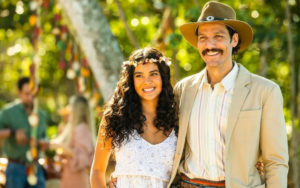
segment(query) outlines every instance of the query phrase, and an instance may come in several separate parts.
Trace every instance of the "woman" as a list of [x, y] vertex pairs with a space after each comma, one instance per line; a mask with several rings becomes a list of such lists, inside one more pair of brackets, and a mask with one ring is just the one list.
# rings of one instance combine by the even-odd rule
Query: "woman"
[[170, 177], [177, 140], [176, 136], [178, 129], [178, 121], [173, 91], [170, 81], [170, 71], [167, 59], [157, 50], [153, 48], [144, 48], [134, 52], [124, 64], [121, 76], [113, 96], [104, 114], [98, 136], [98, 139], [92, 168], [91, 181], [92, 187], [99, 188], [106, 187], [105, 173], [111, 151], [115, 151], [116, 165], [113, 177], [117, 178], [117, 188], [128, 187], [133, 188], [150, 187], [166, 187]]
[[92, 163], [92, 159], [94, 152], [94, 145], [92, 137], [91, 128], [91, 123], [90, 112], [88, 103], [87, 99], [82, 96], [76, 96], [71, 98], [70, 107], [71, 105], [69, 121], [67, 125], [64, 129], [61, 135], [51, 144], [52, 148], [57, 148], [60, 155], [63, 159], [62, 174], [60, 185], [61, 188], [89, 188], [89, 170]]

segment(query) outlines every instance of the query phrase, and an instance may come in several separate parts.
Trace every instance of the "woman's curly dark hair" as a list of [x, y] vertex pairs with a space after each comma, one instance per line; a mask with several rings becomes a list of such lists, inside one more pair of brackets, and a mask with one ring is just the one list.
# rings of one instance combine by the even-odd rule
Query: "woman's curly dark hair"
[[[135, 129], [139, 134], [143, 133], [143, 125], [146, 119], [142, 112], [142, 108], [139, 96], [135, 91], [133, 75], [134, 75], [135, 66], [131, 65], [125, 65], [122, 70], [120, 79], [114, 92], [113, 96], [108, 105], [104, 113], [104, 120], [101, 125], [105, 132], [105, 140], [112, 138], [112, 146], [113, 148], [121, 146], [122, 142], [126, 141]], [[173, 90], [170, 80], [170, 71], [169, 67], [165, 61], [161, 60], [160, 62], [154, 62], [158, 67], [162, 80], [162, 90], [160, 94], [156, 111], [156, 117], [153, 124], [167, 136], [168, 131], [174, 129], [177, 136], [178, 128], [178, 117]], [[158, 60], [163, 56], [161, 52], [153, 48], [145, 48], [134, 51], [129, 58], [129, 61], [134, 61], [138, 62], [153, 58], [154, 59]]]

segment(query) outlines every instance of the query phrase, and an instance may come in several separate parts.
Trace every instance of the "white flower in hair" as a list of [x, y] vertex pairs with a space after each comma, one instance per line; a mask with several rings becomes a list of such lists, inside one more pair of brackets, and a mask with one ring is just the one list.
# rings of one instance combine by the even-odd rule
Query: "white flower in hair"
[[129, 65], [129, 61], [124, 61], [123, 64], [123, 66], [125, 66]]
[[169, 60], [166, 62], [167, 66], [171, 66], [172, 62]]
[[160, 57], [160, 61], [164, 61], [168, 67], [169, 66], [172, 64], [172, 63], [169, 58], [167, 58], [163, 56], [164, 57]]
[[123, 64], [123, 66], [132, 66], [132, 65], [136, 67], [137, 63], [134, 61], [124, 61]]
[[158, 62], [158, 60], [153, 58], [152, 58], [149, 60], [153, 63], [154, 62]]
[[123, 62], [123, 66], [132, 66], [132, 64], [135, 68], [138, 64], [145, 63], [160, 63], [165, 62], [168, 67], [169, 65], [170, 67], [171, 63], [170, 59], [163, 56], [161, 57], [158, 58], [160, 59], [151, 58], [147, 58], [143, 60], [138, 61], [140, 62], [133, 61], [129, 61], [131, 60], [125, 61]]

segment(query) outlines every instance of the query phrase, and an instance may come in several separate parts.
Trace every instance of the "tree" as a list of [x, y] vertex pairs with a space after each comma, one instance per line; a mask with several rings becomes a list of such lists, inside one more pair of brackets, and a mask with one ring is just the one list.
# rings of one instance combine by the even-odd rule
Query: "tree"
[[61, 5], [69, 18], [74, 29], [74, 34], [76, 35], [79, 42], [82, 50], [85, 54], [88, 60], [88, 62], [94, 74], [95, 79], [99, 83], [101, 92], [103, 96], [104, 100], [108, 100], [111, 96], [116, 85], [118, 78], [120, 70], [120, 66], [123, 61], [123, 54], [122, 54], [118, 43], [112, 34], [111, 30], [106, 18], [103, 14], [102, 10], [97, 0], [60, 0]]
[[[51, 0], [36, 1], [20, 0], [0, 1], [0, 80], [1, 84], [0, 91], [0, 106], [14, 98], [15, 92], [14, 84], [19, 75], [26, 75], [34, 54], [41, 54], [40, 78], [46, 92], [41, 92], [41, 101], [46, 107], [52, 105], [51, 101], [58, 103], [63, 95], [67, 97], [76, 91], [76, 80], [67, 79], [67, 69], [72, 69], [73, 60], [66, 59], [69, 39], [60, 39], [61, 36], [52, 32], [57, 28], [63, 30], [60, 24], [64, 19], [53, 22], [53, 18], [60, 17], [60, 12], [64, 12], [69, 19], [68, 26], [80, 45], [79, 52], [83, 51], [94, 74], [88, 79], [94, 79], [99, 83], [99, 87], [106, 101], [110, 97], [118, 76], [123, 58], [128, 56], [136, 47], [154, 46], [160, 48], [166, 56], [171, 57], [173, 64], [171, 68], [177, 80], [197, 72], [205, 66], [196, 49], [190, 46], [181, 36], [178, 27], [184, 23], [197, 20], [205, 1], [193, 0], [189, 1], [179, 0], [153, 0], [149, 1], [139, 0], [65, 0], [59, 0], [64, 10], [57, 13], [57, 1]], [[299, 187], [298, 183], [300, 171], [299, 164], [295, 163], [300, 157], [299, 153], [300, 85], [300, 78], [299, 74], [300, 64], [300, 44], [300, 0], [290, 0], [286, 1], [270, 0], [255, 1], [249, 0], [238, 1], [220, 0], [230, 5], [236, 10], [238, 19], [246, 21], [254, 28], [254, 40], [250, 47], [236, 57], [236, 61], [241, 63], [253, 72], [264, 76], [278, 83], [281, 88], [284, 99], [284, 112], [286, 119], [290, 149], [295, 153], [290, 155], [289, 187]], [[29, 24], [36, 13], [31, 9], [33, 2], [42, 2], [43, 9], [41, 19], [42, 30], [38, 50], [34, 52], [31, 37], [37, 31]], [[10, 48], [17, 49], [18, 45], [22, 45], [22, 50], [15, 53], [8, 53]], [[50, 111], [54, 114], [58, 106], [53, 106]], [[289, 19], [286, 11], [289, 5]], [[50, 8], [46, 9], [49, 3]], [[72, 38], [69, 33], [68, 38]], [[102, 50], [107, 50], [104, 54]]]
[[297, 89], [296, 91], [297, 85], [297, 77], [299, 77], [299, 75], [295, 74], [298, 72], [295, 63], [294, 50], [293, 41], [293, 37], [291, 25], [291, 14], [289, 4], [290, 3], [286, 0], [285, 7], [285, 13], [287, 22], [287, 26], [288, 48], [288, 60], [290, 65], [291, 87], [291, 103], [290, 108], [291, 112], [292, 128], [293, 126], [292, 133], [292, 149], [291, 147], [292, 153], [292, 160], [291, 162], [293, 166], [292, 165], [293, 175], [293, 183], [295, 188], [299, 188], [300, 186], [300, 181], [299, 183], [300, 175], [300, 165], [299, 158], [300, 146], [299, 148], [300, 142], [300, 134], [298, 130], [297, 129], [297, 124], [299, 124], [295, 121], [297, 114]]

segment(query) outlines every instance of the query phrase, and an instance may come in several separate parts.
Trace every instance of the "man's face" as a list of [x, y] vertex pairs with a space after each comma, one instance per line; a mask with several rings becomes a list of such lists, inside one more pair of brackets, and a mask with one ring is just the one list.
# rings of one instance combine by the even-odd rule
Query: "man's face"
[[204, 23], [206, 24], [201, 24], [198, 29], [198, 39], [197, 44], [198, 50], [202, 58], [206, 64], [208, 68], [211, 67], [218, 67], [222, 68], [222, 67], [230, 65], [232, 61], [232, 48], [236, 46], [238, 42], [238, 36], [235, 32], [231, 40], [229, 33], [229, 32], [224, 24], [218, 23]]
[[34, 98], [32, 91], [30, 88], [29, 84], [24, 84], [21, 89], [21, 90], [18, 91], [18, 94], [21, 101], [25, 106], [26, 107], [31, 107], [33, 106], [33, 102]]

